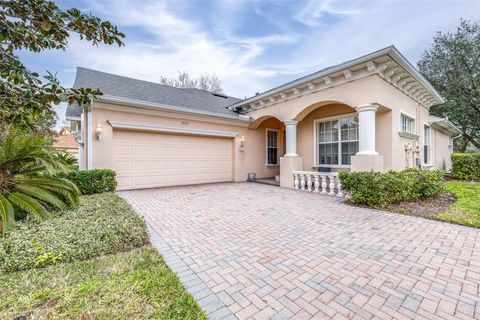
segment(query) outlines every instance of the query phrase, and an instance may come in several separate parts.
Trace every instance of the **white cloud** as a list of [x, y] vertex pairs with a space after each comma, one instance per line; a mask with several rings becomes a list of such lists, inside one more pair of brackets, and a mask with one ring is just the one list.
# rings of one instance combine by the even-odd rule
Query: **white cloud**
[[231, 35], [226, 35], [219, 39], [214, 39], [208, 31], [202, 29], [200, 25], [179, 16], [174, 15], [166, 3], [154, 2], [139, 3], [124, 1], [115, 3], [115, 10], [111, 10], [109, 3], [99, 2], [92, 2], [92, 11], [106, 19], [113, 21], [121, 27], [138, 27], [146, 31], [153, 40], [130, 40], [127, 33], [126, 46], [121, 48], [101, 46], [97, 48], [93, 48], [87, 43], [75, 40], [70, 43], [69, 49], [70, 55], [77, 65], [156, 82], [160, 80], [160, 75], [175, 76], [178, 70], [184, 70], [197, 75], [205, 72], [214, 73], [224, 82], [225, 91], [229, 94], [242, 97], [253, 94], [256, 90], [267, 90], [265, 78], [273, 77], [279, 72], [278, 67], [270, 67], [257, 61], [262, 55], [266, 49], [273, 45], [294, 43], [297, 39], [293, 35], [285, 34], [273, 34], [262, 37], [243, 37]]
[[[328, 15], [342, 16], [357, 15], [362, 13], [361, 9], [356, 9], [351, 6], [351, 3], [347, 2], [328, 0], [310, 0], [304, 7], [301, 11], [296, 14], [294, 18], [300, 22], [309, 26], [317, 26], [321, 23], [321, 19]], [[361, 2], [359, 1], [355, 3], [358, 5]]]

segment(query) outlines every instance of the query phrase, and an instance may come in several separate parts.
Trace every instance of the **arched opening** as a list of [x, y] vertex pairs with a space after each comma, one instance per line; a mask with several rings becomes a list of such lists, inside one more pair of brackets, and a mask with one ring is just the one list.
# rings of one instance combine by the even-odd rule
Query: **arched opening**
[[349, 105], [337, 102], [326, 101], [313, 104], [299, 112], [295, 118], [298, 122], [297, 131], [297, 153], [303, 157], [304, 170], [322, 170], [327, 169], [333, 171], [348, 170], [351, 164], [351, 157], [355, 155], [358, 151], [358, 116], [356, 110]]
[[285, 148], [285, 124], [278, 119], [272, 116], [263, 116], [249, 125], [248, 132], [246, 139], [245, 152], [248, 153], [248, 161], [247, 165], [249, 169], [249, 173], [254, 173], [256, 181], [267, 182], [273, 184], [278, 184], [280, 169], [280, 157], [283, 156]]
[[307, 107], [302, 110], [296, 115], [294, 119], [298, 121], [302, 121], [305, 117], [310, 115], [315, 112], [318, 117], [326, 117], [333, 116], [344, 113], [348, 113], [355, 112], [355, 108], [339, 101], [323, 101], [321, 102], [315, 103]]

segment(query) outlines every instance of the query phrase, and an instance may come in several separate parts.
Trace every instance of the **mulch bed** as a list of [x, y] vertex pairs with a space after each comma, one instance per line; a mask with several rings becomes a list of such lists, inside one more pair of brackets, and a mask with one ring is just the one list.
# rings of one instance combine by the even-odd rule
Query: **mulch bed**
[[[429, 219], [437, 220], [437, 215], [443, 212], [447, 211], [450, 205], [457, 200], [456, 196], [446, 190], [436, 197], [424, 199], [420, 199], [413, 201], [403, 202], [392, 204], [384, 208], [376, 208], [376, 209], [398, 213], [413, 216], [421, 217]], [[345, 202], [353, 206], [348, 200]], [[365, 205], [360, 207], [366, 207]]]
[[408, 215], [426, 218], [431, 219], [436, 219], [437, 215], [443, 212], [447, 211], [450, 205], [457, 200], [456, 196], [451, 193], [447, 191], [443, 191], [440, 195], [436, 197], [407, 202], [403, 202], [389, 205], [384, 210], [400, 213]]

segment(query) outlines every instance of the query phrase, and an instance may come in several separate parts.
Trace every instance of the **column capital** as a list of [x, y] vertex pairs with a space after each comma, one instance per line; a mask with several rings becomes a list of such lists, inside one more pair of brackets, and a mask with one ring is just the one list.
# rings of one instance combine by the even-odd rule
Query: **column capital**
[[364, 105], [360, 105], [356, 107], [355, 108], [357, 112], [370, 111], [376, 112], [379, 107], [379, 105], [377, 104], [366, 104]]
[[288, 125], [294, 125], [296, 126], [299, 122], [300, 121], [294, 120], [288, 120], [283, 122], [285, 123], [283, 124]]

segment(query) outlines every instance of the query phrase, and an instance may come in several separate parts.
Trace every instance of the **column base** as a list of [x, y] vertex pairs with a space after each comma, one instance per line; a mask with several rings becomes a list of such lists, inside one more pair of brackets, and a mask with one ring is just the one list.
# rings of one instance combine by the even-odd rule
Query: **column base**
[[280, 158], [280, 186], [287, 188], [293, 188], [294, 184], [293, 171], [298, 171], [303, 170], [303, 157], [295, 156], [289, 156], [285, 156]]
[[371, 154], [373, 155], [362, 155], [356, 155], [351, 157], [351, 172], [366, 171], [370, 171], [383, 172], [383, 156], [377, 154], [377, 155]]

